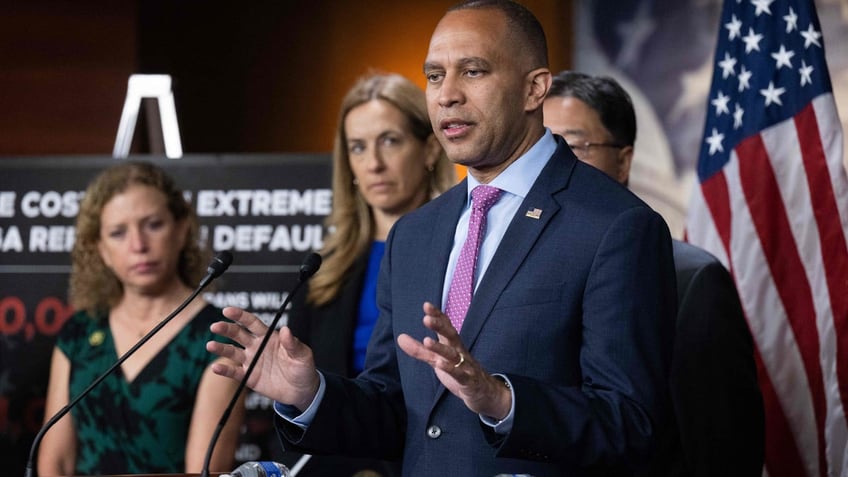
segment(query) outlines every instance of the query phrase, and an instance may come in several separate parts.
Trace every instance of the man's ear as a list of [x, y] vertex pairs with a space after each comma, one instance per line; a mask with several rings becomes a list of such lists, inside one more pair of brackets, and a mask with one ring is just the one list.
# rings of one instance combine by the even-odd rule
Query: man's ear
[[526, 111], [534, 111], [541, 108], [551, 86], [552, 82], [552, 75], [549, 69], [545, 68], [537, 68], [527, 74], [528, 93], [525, 107]]
[[425, 166], [428, 170], [433, 171], [443, 150], [435, 134], [430, 134], [426, 140], [425, 145]]
[[634, 150], [633, 146], [625, 146], [618, 151], [617, 164], [618, 175], [617, 180], [626, 186], [628, 185], [630, 172]]

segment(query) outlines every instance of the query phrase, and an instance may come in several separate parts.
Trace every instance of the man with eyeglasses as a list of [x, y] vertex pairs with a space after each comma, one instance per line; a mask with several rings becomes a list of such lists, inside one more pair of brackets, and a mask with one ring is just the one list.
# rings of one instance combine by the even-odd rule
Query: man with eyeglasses
[[629, 96], [616, 81], [606, 78], [594, 77], [570, 71], [564, 71], [553, 77], [552, 86], [543, 105], [544, 124], [554, 133], [562, 136], [579, 159], [599, 169], [626, 186], [633, 154], [636, 131], [636, 118]]
[[[717, 259], [705, 251], [684, 242], [674, 241], [673, 249], [678, 286], [678, 313], [670, 379], [670, 390], [675, 416], [662, 432], [660, 444], [643, 476], [760, 476], [763, 468], [764, 438], [764, 421], [762, 397], [757, 382], [752, 340], [731, 275]], [[599, 169], [626, 186], [628, 181], [636, 134], [636, 117], [629, 94], [613, 79], [564, 70], [553, 77], [552, 85], [543, 105], [544, 125], [562, 136], [579, 159]]]

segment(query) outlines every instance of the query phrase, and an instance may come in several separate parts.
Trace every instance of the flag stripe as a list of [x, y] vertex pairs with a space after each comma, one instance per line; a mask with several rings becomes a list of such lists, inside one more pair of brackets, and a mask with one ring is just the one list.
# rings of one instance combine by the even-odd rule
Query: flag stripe
[[736, 146], [742, 190], [748, 204], [755, 229], [790, 325], [801, 354], [814, 410], [818, 442], [819, 475], [826, 475], [827, 463], [825, 455], [824, 425], [826, 414], [823, 378], [819, 360], [820, 356], [819, 338], [816, 326], [816, 314], [809, 282], [791, 228], [779, 186], [761, 135], [754, 135], [742, 141]]
[[[723, 170], [728, 184], [729, 198], [732, 212], [731, 261], [740, 297], [755, 343], [773, 387], [780, 407], [798, 444], [816, 449], [819, 441], [811, 395], [807, 385], [803, 360], [799, 346], [794, 336], [760, 242], [742, 188], [737, 155], [732, 152], [731, 159]], [[805, 450], [799, 454], [806, 470], [802, 475], [814, 477], [819, 475], [819, 462], [815, 452], [811, 454]], [[770, 421], [775, 415], [774, 411], [767, 416], [766, 437], [775, 434], [782, 428], [780, 422]], [[778, 449], [773, 455], [797, 451], [792, 446]], [[776, 463], [772, 468], [781, 469]], [[779, 440], [784, 446], [787, 441]]]
[[[803, 160], [804, 149], [801, 145], [810, 146], [814, 151], [821, 140], [816, 128], [797, 129], [797, 120], [803, 118], [803, 107], [794, 120], [785, 121], [762, 131], [762, 138], [775, 173], [783, 203], [787, 205], [787, 213], [799, 254], [803, 263], [812, 293], [816, 316], [815, 324], [820, 342], [820, 366], [823, 376], [826, 406], [824, 443], [830, 469], [841, 467], [844, 460], [841, 452], [834, 452], [843, 448], [848, 437], [844, 424], [837, 372], [835, 331], [829, 290], [822, 255], [821, 239], [818, 228], [813, 224], [815, 215], [812, 197], [822, 190], [830, 189], [830, 181], [826, 180], [817, 187], [810, 187], [808, 173]], [[814, 117], [816, 113], [812, 110], [808, 113]]]
[[[816, 248], [820, 254], [816, 259], [823, 267], [820, 289], [824, 301], [818, 314], [821, 318], [820, 331], [822, 338], [822, 366], [827, 390], [828, 410], [826, 429], [827, 452], [831, 471], [844, 468], [848, 447], [848, 428], [845, 424], [844, 410], [848, 400], [848, 297], [845, 286], [848, 282], [848, 248], [834, 189], [847, 191], [845, 175], [839, 166], [834, 178], [829, 170], [826, 149], [820, 130], [817, 109], [825, 109], [823, 126], [828, 129], [828, 125], [838, 121], [830, 102], [816, 101], [803, 110], [794, 120], [805, 146], [801, 151], [812, 202], [812, 214], [815, 218], [819, 240]], [[841, 156], [841, 139], [839, 140], [833, 157]]]
[[758, 373], [758, 378], [763, 399], [765, 416], [767, 424], [767, 432], [765, 438], [765, 455], [766, 469], [771, 477], [798, 477], [806, 474], [800, 455], [799, 449], [787, 420], [768, 372], [766, 370], [761, 355], [755, 349], [755, 357]]
[[715, 225], [721, 245], [728, 257], [730, 256], [730, 244], [732, 228], [731, 225], [731, 212], [727, 182], [723, 171], [719, 171], [710, 178], [702, 183], [701, 185], [712, 220]]
[[[823, 145], [829, 171], [835, 196], [842, 200], [837, 200], [838, 215], [843, 233], [848, 230], [848, 180], [846, 170], [848, 164], [843, 165], [843, 139], [841, 125], [836, 109], [834, 98], [832, 94], [827, 94], [816, 98], [813, 102], [819, 128], [820, 137]], [[848, 156], [844, 156], [847, 161]]]
[[697, 237], [700, 246], [718, 258], [725, 267], [730, 269], [729, 248], [721, 242], [718, 231], [716, 227], [701, 187], [693, 187], [691, 203], [687, 210], [687, 217], [686, 240], [691, 241], [689, 237]]
[[[844, 441], [831, 423], [836, 410], [841, 408], [836, 372], [834, 331], [829, 296], [822, 258], [818, 229], [813, 225], [814, 215], [812, 196], [813, 192], [804, 178], [808, 175], [802, 159], [803, 150], [802, 143], [806, 146], [820, 141], [815, 132], [811, 138], [796, 128], [795, 120], [787, 120], [762, 131], [762, 138], [772, 165], [783, 201], [787, 206], [787, 214], [799, 255], [801, 259], [813, 298], [816, 320], [809, 323], [818, 329], [820, 367], [822, 375], [826, 408], [823, 445], [831, 466], [834, 462], [841, 462], [841, 456], [837, 458], [828, 450], [828, 446]], [[826, 183], [820, 187], [829, 187]]]
[[803, 160], [807, 174], [807, 180], [812, 194], [813, 210], [821, 239], [821, 248], [837, 339], [836, 348], [836, 366], [839, 383], [839, 391], [843, 406], [848, 404], [848, 341], [848, 315], [848, 291], [845, 287], [848, 283], [848, 250], [839, 218], [839, 212], [831, 185], [832, 183], [819, 133], [818, 122], [811, 104], [796, 117], [795, 122], [803, 141], [808, 141], [802, 150]]

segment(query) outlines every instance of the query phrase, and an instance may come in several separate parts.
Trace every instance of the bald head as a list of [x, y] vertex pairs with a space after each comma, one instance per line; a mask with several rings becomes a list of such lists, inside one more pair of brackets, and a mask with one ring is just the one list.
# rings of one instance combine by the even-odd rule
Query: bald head
[[507, 25], [507, 31], [510, 36], [511, 42], [521, 53], [521, 57], [529, 61], [528, 69], [543, 68], [548, 68], [548, 50], [545, 36], [542, 26], [534, 14], [525, 7], [515, 2], [507, 0], [468, 0], [451, 7], [447, 12], [478, 9], [493, 9], [499, 11], [505, 18]]

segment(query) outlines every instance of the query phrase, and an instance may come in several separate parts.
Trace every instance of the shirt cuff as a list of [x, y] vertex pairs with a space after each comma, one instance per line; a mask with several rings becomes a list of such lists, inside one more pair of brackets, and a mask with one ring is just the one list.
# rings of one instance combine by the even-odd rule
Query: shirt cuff
[[514, 389], [508, 378], [502, 374], [495, 373], [493, 376], [498, 377], [510, 391], [511, 395], [511, 406], [508, 414], [504, 419], [500, 420], [494, 419], [490, 417], [479, 414], [481, 421], [485, 424], [493, 428], [494, 432], [501, 435], [506, 435], [512, 430], [515, 407], [515, 400]]
[[324, 375], [319, 371], [318, 372], [320, 382], [318, 390], [315, 397], [309, 407], [301, 413], [297, 407], [275, 401], [273, 406], [276, 413], [283, 419], [299, 427], [304, 430], [309, 426], [314, 419], [315, 415], [324, 395], [326, 387]]

